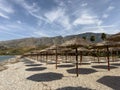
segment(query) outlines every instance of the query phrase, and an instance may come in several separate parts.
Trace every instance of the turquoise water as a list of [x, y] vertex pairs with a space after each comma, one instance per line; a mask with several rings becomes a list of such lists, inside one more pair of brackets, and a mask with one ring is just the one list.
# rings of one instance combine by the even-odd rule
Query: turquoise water
[[5, 61], [11, 58], [16, 57], [14, 56], [0, 56], [0, 62]]

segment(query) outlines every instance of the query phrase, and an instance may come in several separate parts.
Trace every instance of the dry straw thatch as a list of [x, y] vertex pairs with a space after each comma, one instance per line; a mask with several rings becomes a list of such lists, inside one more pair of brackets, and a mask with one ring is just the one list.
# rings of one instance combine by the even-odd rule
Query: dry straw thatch
[[109, 41], [120, 42], [120, 31], [119, 33], [112, 35], [106, 39]]
[[81, 38], [74, 38], [74, 39], [67, 41], [60, 46], [63, 47], [67, 47], [72, 48], [85, 47], [91, 45], [92, 45], [92, 43], [88, 41]]
[[94, 44], [92, 48], [94, 48], [97, 49], [95, 48], [102, 49], [108, 47], [120, 47], [120, 42], [116, 42], [108, 41], [104, 41]]
[[[61, 47], [70, 48], [75, 49], [76, 63], [76, 74], [78, 77], [78, 48], [81, 47], [90, 47], [88, 46], [92, 45], [92, 43], [81, 38], [74, 38], [74, 39], [67, 41], [60, 46]], [[81, 62], [82, 60], [82, 52], [81, 54]]]

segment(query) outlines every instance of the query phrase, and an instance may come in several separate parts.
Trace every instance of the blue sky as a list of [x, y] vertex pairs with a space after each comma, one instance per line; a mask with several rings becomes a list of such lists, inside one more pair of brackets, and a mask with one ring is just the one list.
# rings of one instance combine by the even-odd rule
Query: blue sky
[[16, 39], [30, 37], [51, 37], [60, 35], [64, 36], [74, 34], [78, 34], [88, 32], [95, 32], [99, 33], [103, 32], [107, 33], [112, 34], [119, 32], [120, 32], [120, 26], [119, 28], [120, 22], [120, 0], [0, 0], [0, 41], [5, 40]]

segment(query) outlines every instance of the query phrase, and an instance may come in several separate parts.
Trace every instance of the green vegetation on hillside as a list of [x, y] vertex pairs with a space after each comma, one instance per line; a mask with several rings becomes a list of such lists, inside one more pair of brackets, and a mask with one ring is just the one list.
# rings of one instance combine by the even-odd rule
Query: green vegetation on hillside
[[25, 53], [30, 52], [34, 50], [41, 50], [45, 48], [47, 48], [47, 46], [39, 46], [35, 47], [26, 47], [16, 48], [12, 48], [0, 49], [0, 55], [21, 55]]

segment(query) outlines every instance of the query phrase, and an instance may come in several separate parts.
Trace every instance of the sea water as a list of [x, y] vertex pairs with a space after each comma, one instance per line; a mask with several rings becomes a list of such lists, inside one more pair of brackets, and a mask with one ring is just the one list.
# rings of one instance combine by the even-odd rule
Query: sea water
[[1, 56], [0, 57], [0, 62], [5, 61], [6, 61], [11, 58], [14, 58], [16, 56], [8, 56], [10, 55], [4, 56], [5, 55]]

